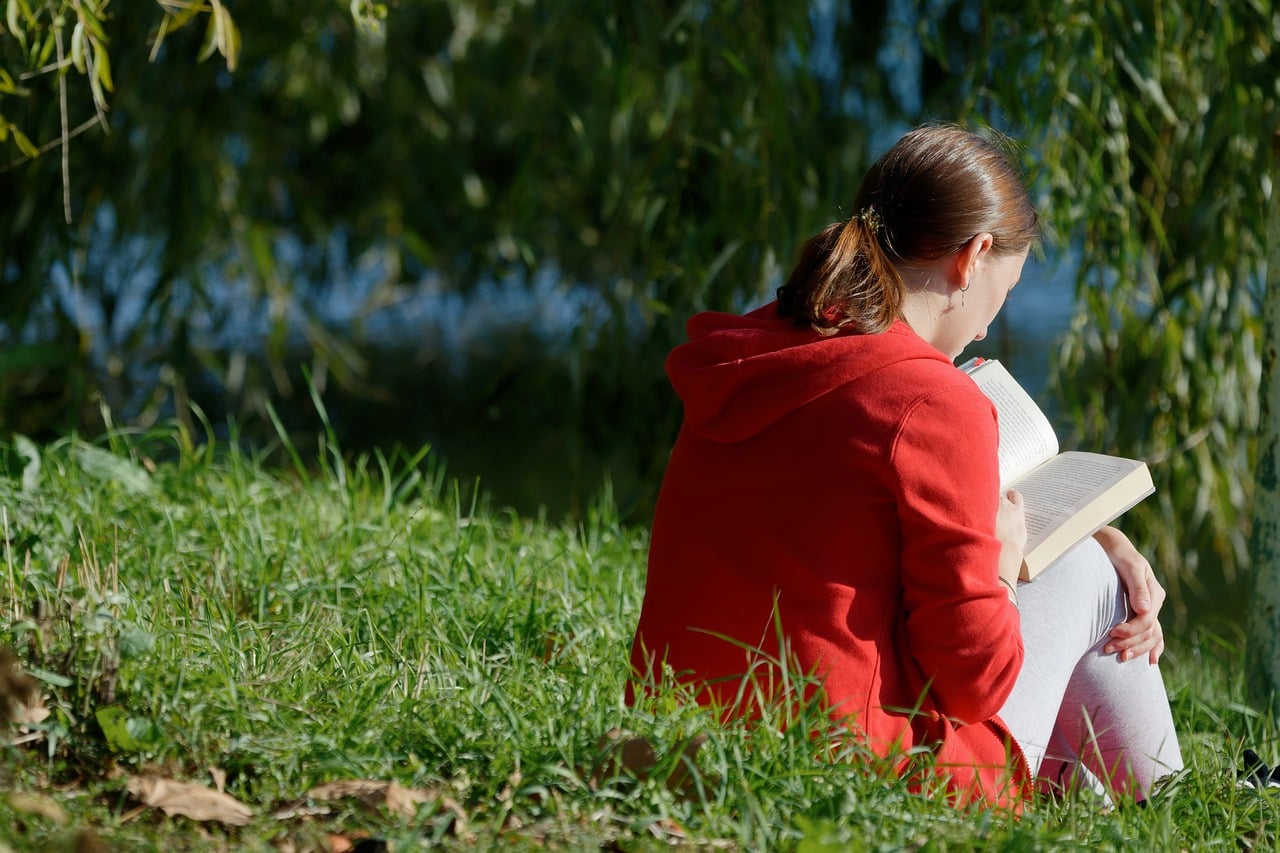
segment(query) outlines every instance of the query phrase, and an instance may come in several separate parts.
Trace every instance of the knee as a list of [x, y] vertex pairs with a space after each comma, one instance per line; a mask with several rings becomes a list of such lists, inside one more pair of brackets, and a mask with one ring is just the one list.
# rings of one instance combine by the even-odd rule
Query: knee
[[[1043, 622], [1043, 630], [1056, 633], [1064, 632], [1069, 624], [1089, 638], [1085, 646], [1090, 646], [1128, 616], [1127, 603], [1120, 579], [1101, 545], [1090, 537], [1064, 554], [1033, 581], [1020, 588], [1021, 608], [1027, 616]], [[1031, 628], [1024, 625], [1024, 637]]]
[[1093, 537], [1089, 537], [1068, 551], [1063, 558], [1073, 560], [1077, 565], [1078, 578], [1083, 581], [1087, 576], [1091, 583], [1103, 587], [1118, 588], [1119, 582], [1115, 570], [1102, 546]]
[[1106, 629], [1128, 618], [1128, 609], [1124, 590], [1119, 577], [1105, 551], [1097, 541], [1089, 537], [1063, 556], [1063, 562], [1070, 564], [1063, 567], [1071, 577], [1073, 585], [1098, 608], [1098, 623], [1106, 625]]

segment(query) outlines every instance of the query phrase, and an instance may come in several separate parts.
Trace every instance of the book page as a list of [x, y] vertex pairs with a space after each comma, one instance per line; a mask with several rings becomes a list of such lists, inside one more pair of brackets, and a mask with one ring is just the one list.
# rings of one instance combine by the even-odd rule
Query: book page
[[1071, 516], [1080, 508], [1105, 491], [1126, 474], [1143, 464], [1134, 460], [1089, 453], [1071, 453], [1057, 457], [1034, 470], [1016, 482], [1013, 486], [1023, 495], [1028, 538], [1027, 550], [1031, 551], [1041, 539], [1059, 525], [1064, 516]]
[[987, 360], [971, 366], [964, 367], [984, 394], [991, 400], [997, 410], [999, 434], [999, 464], [1002, 487], [1007, 487], [1016, 479], [1037, 465], [1058, 454], [1059, 444], [1051, 424], [1029, 395], [998, 360]]

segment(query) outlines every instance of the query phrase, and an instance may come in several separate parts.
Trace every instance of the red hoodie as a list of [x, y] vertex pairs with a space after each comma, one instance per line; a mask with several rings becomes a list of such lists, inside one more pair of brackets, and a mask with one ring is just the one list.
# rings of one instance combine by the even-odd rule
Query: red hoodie
[[[996, 577], [1000, 545], [994, 534], [999, 491], [996, 412], [970, 378], [901, 321], [882, 334], [821, 336], [778, 316], [773, 303], [744, 316], [704, 312], [688, 322], [689, 342], [674, 349], [667, 361], [667, 374], [685, 406], [684, 421], [664, 477], [653, 527], [645, 599], [632, 653], [632, 666], [643, 683], [665, 663], [683, 681], [698, 687], [701, 701], [751, 714], [737, 698], [749, 667], [758, 676], [779, 674], [760, 661], [780, 658], [779, 627], [788, 660], [821, 679], [828, 707], [881, 756], [927, 744], [956, 802], [1012, 803], [1028, 777], [1019, 752], [996, 715], [1020, 671], [1023, 656], [1018, 614]], [[1009, 779], [1009, 750], [1014, 753], [1015, 779]]]

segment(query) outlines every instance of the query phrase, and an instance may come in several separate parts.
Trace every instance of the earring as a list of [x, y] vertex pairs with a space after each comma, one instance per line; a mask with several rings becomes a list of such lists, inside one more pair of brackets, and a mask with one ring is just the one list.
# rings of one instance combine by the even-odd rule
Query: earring
[[962, 308], [965, 304], [965, 298], [964, 294], [968, 291], [970, 285], [966, 283], [966, 285], [958, 290], [961, 294], [962, 302]]

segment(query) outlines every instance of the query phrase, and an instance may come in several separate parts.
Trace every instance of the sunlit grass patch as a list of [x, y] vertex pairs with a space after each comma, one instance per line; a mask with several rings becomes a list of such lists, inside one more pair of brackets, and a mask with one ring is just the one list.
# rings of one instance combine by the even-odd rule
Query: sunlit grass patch
[[[117, 849], [185, 847], [336, 849], [365, 837], [405, 845], [656, 848], [673, 844], [740, 849], [1164, 849], [1272, 844], [1280, 799], [1235, 787], [1234, 768], [1243, 744], [1274, 751], [1275, 726], [1240, 703], [1238, 635], [1176, 637], [1166, 673], [1190, 765], [1149, 808], [1104, 811], [1088, 801], [1037, 802], [1019, 819], [955, 810], [875, 768], [849, 744], [814, 738], [825, 727], [819, 710], [801, 708], [787, 726], [726, 724], [670, 695], [631, 709], [622, 702], [628, 650], [642, 595], [647, 533], [620, 524], [606, 495], [576, 524], [532, 520], [461, 498], [424, 452], [346, 458], [321, 439], [315, 465], [270, 466], [230, 444], [193, 444], [179, 431], [160, 431], [89, 445], [76, 440], [7, 447], [0, 496], [6, 543], [0, 563], [0, 644], [15, 651], [16, 671], [38, 684], [41, 698], [5, 728], [0, 800], [0, 841], [15, 849], [64, 844], [84, 832]], [[156, 779], [185, 783], [184, 796], [228, 807], [215, 818], [192, 817], [193, 801], [156, 799]], [[627, 767], [612, 750], [625, 738], [643, 739], [653, 754], [642, 770]]]

